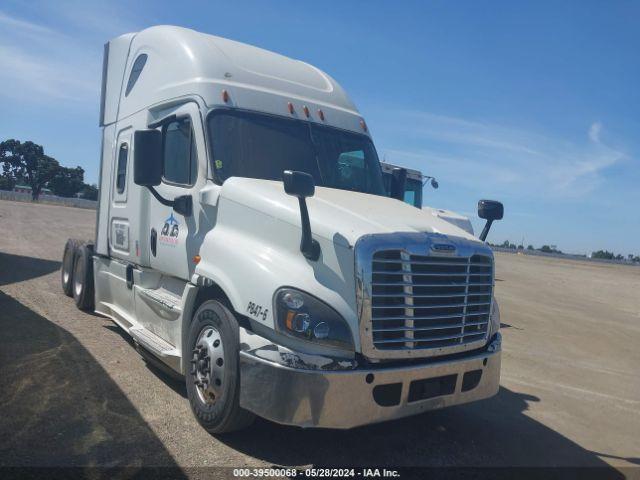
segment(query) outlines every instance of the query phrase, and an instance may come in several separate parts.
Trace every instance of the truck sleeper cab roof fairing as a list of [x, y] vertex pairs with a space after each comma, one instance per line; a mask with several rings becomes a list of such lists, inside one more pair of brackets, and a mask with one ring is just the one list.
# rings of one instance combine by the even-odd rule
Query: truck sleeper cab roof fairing
[[[179, 27], [169, 26], [155, 26], [136, 33], [125, 34], [110, 41], [105, 48], [107, 73], [103, 81], [103, 105], [100, 125], [106, 125], [171, 99], [192, 96], [199, 96], [209, 108], [219, 104], [315, 121], [366, 134], [360, 124], [361, 116], [340, 85], [327, 74], [313, 66], [257, 47]], [[125, 91], [136, 59], [143, 54], [147, 55], [146, 63], [135, 84], [125, 96]], [[223, 91], [227, 91], [227, 103], [223, 98]], [[293, 107], [293, 114], [289, 110], [289, 101]]]

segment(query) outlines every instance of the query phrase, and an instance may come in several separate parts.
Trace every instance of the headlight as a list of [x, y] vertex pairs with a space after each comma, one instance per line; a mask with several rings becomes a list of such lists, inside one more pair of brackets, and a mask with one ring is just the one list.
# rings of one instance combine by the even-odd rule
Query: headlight
[[284, 288], [276, 291], [274, 310], [276, 314], [276, 324], [278, 331], [299, 339], [346, 350], [353, 350], [353, 342], [350, 328], [344, 319], [333, 309], [325, 303], [310, 295], [301, 291], [289, 288]]
[[499, 331], [500, 327], [500, 314], [498, 304], [494, 298], [492, 302], [492, 306], [489, 327], [489, 334], [488, 338], [489, 340]]

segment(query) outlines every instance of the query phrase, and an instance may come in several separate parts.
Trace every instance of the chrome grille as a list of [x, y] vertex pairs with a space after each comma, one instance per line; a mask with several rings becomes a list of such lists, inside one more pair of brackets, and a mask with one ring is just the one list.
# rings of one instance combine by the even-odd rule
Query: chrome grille
[[450, 348], [486, 340], [492, 300], [493, 278], [493, 262], [491, 256], [476, 254], [464, 257], [452, 256], [427, 256], [410, 254], [402, 249], [375, 251], [371, 261], [371, 332], [375, 350], [401, 350], [438, 349], [444, 352]]

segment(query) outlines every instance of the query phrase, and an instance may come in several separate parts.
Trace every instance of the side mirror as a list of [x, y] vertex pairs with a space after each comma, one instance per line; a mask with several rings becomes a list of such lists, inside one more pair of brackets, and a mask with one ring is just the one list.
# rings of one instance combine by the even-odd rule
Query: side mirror
[[483, 219], [487, 220], [487, 221], [479, 238], [484, 242], [491, 226], [494, 220], [500, 220], [503, 218], [504, 210], [503, 204], [501, 202], [490, 200], [480, 200], [478, 203], [478, 216]]
[[153, 196], [162, 204], [173, 208], [176, 212], [185, 216], [191, 216], [193, 209], [193, 201], [191, 195], [186, 195], [177, 197], [173, 200], [169, 200], [161, 196], [154, 187], [161, 184], [162, 178], [162, 132], [158, 130], [153, 129], [151, 130], [137, 130], [134, 134], [134, 183], [143, 187], [147, 187]]
[[391, 198], [394, 198], [399, 200], [404, 201], [404, 197], [405, 193], [406, 185], [407, 169], [397, 167], [393, 169], [391, 176], [390, 194]]
[[150, 187], [156, 186], [161, 183], [162, 171], [162, 133], [158, 130], [139, 130], [134, 132], [134, 183], [141, 186]]
[[437, 189], [439, 188], [439, 185], [436, 179], [435, 178], [431, 178], [430, 185], [431, 183], [432, 188]]
[[308, 211], [306, 203], [306, 198], [314, 195], [315, 191], [315, 184], [312, 176], [304, 172], [297, 171], [285, 170], [283, 173], [283, 180], [285, 192], [290, 195], [298, 197], [301, 219], [301, 225], [302, 233], [300, 246], [300, 250], [307, 259], [315, 261], [319, 258], [320, 252], [320, 245], [312, 236]]
[[312, 176], [308, 173], [297, 171], [287, 170], [283, 172], [283, 179], [285, 191], [288, 194], [300, 198], [304, 198], [313, 196], [315, 192], [315, 184]]

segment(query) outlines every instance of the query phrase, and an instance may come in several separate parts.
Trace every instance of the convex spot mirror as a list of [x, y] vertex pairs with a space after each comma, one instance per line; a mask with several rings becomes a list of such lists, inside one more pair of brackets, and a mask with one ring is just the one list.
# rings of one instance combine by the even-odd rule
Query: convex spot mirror
[[158, 130], [139, 130], [134, 132], [134, 183], [141, 186], [150, 187], [156, 186], [160, 184], [162, 179], [162, 133]]

